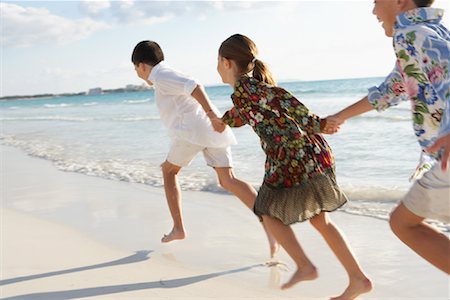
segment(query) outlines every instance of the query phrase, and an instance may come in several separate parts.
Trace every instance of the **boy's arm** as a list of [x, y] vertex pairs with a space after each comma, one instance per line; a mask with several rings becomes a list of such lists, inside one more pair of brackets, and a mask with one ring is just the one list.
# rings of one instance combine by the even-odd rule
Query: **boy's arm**
[[450, 157], [450, 133], [447, 134], [443, 136], [442, 136], [438, 139], [436, 141], [432, 146], [426, 149], [426, 150], [431, 153], [438, 152], [442, 147], [443, 151], [441, 159], [441, 166], [442, 170], [447, 170]]
[[191, 96], [197, 100], [204, 110], [209, 118], [214, 129], [219, 132], [223, 132], [225, 130], [226, 126], [218, 117], [214, 111], [212, 107], [211, 103], [203, 87], [203, 86], [197, 84], [197, 86], [196, 86], [191, 94]]
[[368, 96], [365, 96], [364, 98], [357, 102], [349, 106], [337, 113], [333, 115], [326, 117], [325, 120], [326, 124], [323, 130], [324, 133], [331, 134], [335, 133], [339, 131], [341, 125], [348, 119], [361, 114], [368, 112], [374, 108], [368, 99]]
[[197, 100], [204, 110], [206, 112], [212, 111], [212, 106], [208, 97], [202, 85], [197, 84], [197, 85], [192, 92], [191, 95], [193, 97]]
[[[378, 111], [382, 111], [392, 106], [398, 105], [402, 101], [409, 99], [406, 90], [404, 82], [400, 72], [398, 62], [392, 71], [385, 79], [383, 83], [378, 86], [370, 87], [368, 95], [352, 105], [351, 105], [337, 113], [326, 118], [326, 120], [331, 122], [332, 120], [338, 123], [339, 125], [343, 123], [348, 119], [375, 109]], [[338, 131], [328, 128], [333, 132]]]
[[440, 131], [439, 137], [432, 146], [426, 149], [428, 152], [433, 153], [438, 152], [442, 147], [441, 166], [442, 170], [447, 170], [450, 157], [450, 101], [447, 101], [445, 110], [443, 114]]
[[341, 121], [340, 123], [342, 123], [348, 119], [353, 117], [367, 112], [372, 110], [374, 108], [368, 99], [368, 96], [365, 96], [364, 98], [357, 102], [351, 105], [337, 113], [327, 118], [334, 118]]

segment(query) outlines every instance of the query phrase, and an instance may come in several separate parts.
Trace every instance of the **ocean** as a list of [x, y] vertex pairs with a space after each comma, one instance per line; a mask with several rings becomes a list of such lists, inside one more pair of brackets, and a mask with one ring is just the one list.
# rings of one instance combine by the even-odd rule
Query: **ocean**
[[[29, 155], [52, 161], [55, 167], [62, 171], [80, 173], [112, 180], [137, 183], [158, 187], [163, 185], [160, 164], [165, 160], [169, 145], [169, 140], [159, 117], [152, 90], [146, 91], [96, 95], [72, 96], [26, 100], [0, 101], [1, 123], [0, 144], [20, 148]], [[385, 219], [411, 185], [408, 179], [414, 171], [420, 155], [420, 149], [413, 132], [409, 103], [404, 103], [381, 113], [374, 111], [347, 121], [336, 135], [324, 135], [333, 150], [336, 161], [338, 182], [351, 200], [341, 211]], [[323, 117], [334, 113], [367, 95], [367, 88], [380, 83], [382, 78], [357, 79], [301, 82], [283, 82], [278, 84], [290, 91], [314, 113]], [[232, 147], [235, 175], [258, 188], [263, 178], [265, 157], [256, 135], [249, 126], [233, 129], [238, 142]], [[200, 153], [190, 165], [182, 170], [180, 177], [181, 189], [221, 193], [225, 192], [218, 184], [214, 171], [205, 164], [203, 157]], [[231, 87], [222, 85], [206, 87], [206, 92], [222, 113], [231, 107]]]

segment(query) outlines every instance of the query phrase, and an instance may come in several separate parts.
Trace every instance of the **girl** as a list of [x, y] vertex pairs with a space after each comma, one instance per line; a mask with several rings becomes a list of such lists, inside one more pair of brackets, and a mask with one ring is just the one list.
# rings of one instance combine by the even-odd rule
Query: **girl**
[[[349, 285], [342, 295], [333, 299], [352, 299], [373, 289], [371, 282], [363, 272], [338, 228], [330, 219], [327, 212], [336, 210], [348, 201], [336, 182], [333, 157], [330, 148], [319, 132], [333, 133], [327, 128], [337, 128], [330, 119], [328, 126], [325, 120], [309, 113], [308, 109], [286, 90], [276, 86], [271, 74], [264, 63], [258, 59], [256, 45], [246, 36], [235, 34], [224, 41], [219, 48], [218, 63], [217, 69], [223, 81], [235, 88], [231, 96], [234, 107], [223, 115], [222, 121], [232, 127], [238, 127], [249, 124], [260, 138], [262, 147], [267, 156], [266, 160], [264, 181], [258, 193], [254, 208], [255, 214], [261, 218], [280, 244], [295, 262], [298, 269], [289, 281], [281, 289], [289, 288], [300, 281], [317, 279], [318, 275], [317, 269], [304, 253], [289, 224], [308, 220], [319, 231], [348, 273]], [[247, 75], [253, 69], [252, 76]]]

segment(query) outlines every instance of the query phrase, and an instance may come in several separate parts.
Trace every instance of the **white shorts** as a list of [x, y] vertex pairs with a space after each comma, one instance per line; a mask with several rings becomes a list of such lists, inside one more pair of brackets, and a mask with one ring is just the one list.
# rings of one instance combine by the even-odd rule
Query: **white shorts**
[[232, 160], [231, 151], [230, 147], [222, 148], [215, 148], [202, 146], [190, 143], [189, 142], [177, 139], [173, 139], [171, 144], [169, 152], [167, 157], [167, 161], [177, 166], [182, 167], [188, 166], [194, 158], [199, 152], [203, 152], [204, 157], [208, 166], [221, 168], [222, 167], [232, 167]]
[[427, 172], [421, 178], [414, 182], [411, 188], [402, 201], [405, 206], [412, 212], [420, 217], [433, 219], [450, 224], [450, 167], [446, 171], [442, 171], [440, 162], [438, 162]]

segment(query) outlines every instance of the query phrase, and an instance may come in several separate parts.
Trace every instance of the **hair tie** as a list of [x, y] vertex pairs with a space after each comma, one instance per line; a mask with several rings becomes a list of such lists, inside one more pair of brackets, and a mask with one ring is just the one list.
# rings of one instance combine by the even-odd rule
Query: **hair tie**
[[257, 59], [258, 58], [254, 57], [251, 62], [254, 63], [255, 63]]

